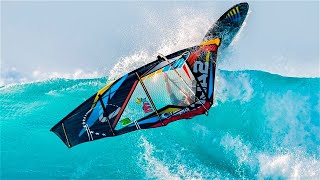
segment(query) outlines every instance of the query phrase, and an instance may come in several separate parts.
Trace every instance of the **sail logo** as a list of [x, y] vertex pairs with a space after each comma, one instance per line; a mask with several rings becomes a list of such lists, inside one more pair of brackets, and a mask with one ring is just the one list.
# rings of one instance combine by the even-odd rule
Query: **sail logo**
[[[99, 108], [99, 121], [102, 122], [106, 122], [108, 119], [111, 119], [115, 117], [120, 111], [121, 108], [116, 106], [117, 108], [117, 109], [108, 115], [108, 118], [107, 120], [107, 117], [104, 116], [104, 111], [101, 105]], [[109, 103], [108, 105], [110, 105]], [[114, 104], [113, 106], [115, 106]]]
[[159, 117], [163, 120], [167, 119], [173, 116], [176, 116], [181, 115], [185, 113], [190, 112], [190, 109], [187, 107], [181, 110], [178, 110], [170, 112], [163, 113], [163, 114]]
[[146, 98], [137, 98], [137, 99], [136, 103], [138, 104], [142, 104], [142, 108], [145, 113], [149, 113], [154, 111], [153, 110], [150, 104], [147, 100]]
[[[207, 81], [209, 69], [209, 63], [206, 61], [207, 62], [197, 61], [194, 63], [193, 72], [197, 74], [197, 78], [200, 84], [197, 84], [196, 91], [197, 94], [200, 94], [199, 99], [205, 101], [205, 95], [207, 88], [208, 84]], [[200, 101], [199, 103], [201, 103]]]

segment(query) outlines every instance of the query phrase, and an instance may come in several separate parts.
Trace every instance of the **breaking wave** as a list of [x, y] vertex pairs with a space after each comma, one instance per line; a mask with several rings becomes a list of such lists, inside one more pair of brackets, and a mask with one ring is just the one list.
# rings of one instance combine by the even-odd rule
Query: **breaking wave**
[[227, 71], [219, 70], [217, 76], [215, 105], [211, 109], [208, 116], [202, 115], [189, 120], [183, 120], [172, 123], [166, 127], [139, 131], [112, 138], [106, 138], [69, 149], [49, 130], [53, 125], [70, 111], [105, 85], [107, 78], [87, 79], [56, 79], [26, 84], [17, 84], [0, 88], [1, 140], [1, 178], [8, 178], [71, 178], [75, 179], [92, 178], [113, 179], [144, 178], [167, 179], [191, 179], [236, 178], [250, 179], [254, 178], [317, 179], [320, 175], [320, 130], [319, 119], [320, 109], [319, 90], [320, 78], [290, 78], [259, 71]]

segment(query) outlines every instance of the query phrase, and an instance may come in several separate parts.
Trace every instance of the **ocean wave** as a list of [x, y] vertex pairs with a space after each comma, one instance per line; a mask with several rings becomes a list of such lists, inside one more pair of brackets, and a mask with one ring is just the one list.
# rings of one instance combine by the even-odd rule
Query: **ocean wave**
[[[319, 119], [319, 78], [294, 78], [281, 76], [259, 71], [230, 71], [218, 70], [215, 91], [216, 103], [210, 110], [208, 116], [198, 116], [190, 120], [183, 120], [172, 123], [165, 127], [138, 131], [113, 138], [108, 138], [79, 146], [74, 149], [68, 150], [49, 130], [55, 123], [105, 85], [107, 78], [84, 79], [54, 79], [36, 83], [12, 85], [0, 88], [1, 139], [3, 156], [6, 166], [2, 166], [3, 177], [10, 177], [18, 172], [27, 172], [29, 176], [36, 175], [44, 168], [50, 170], [59, 169], [63, 175], [49, 173], [51, 178], [67, 177], [82, 178], [98, 177], [106, 178], [105, 171], [111, 171], [115, 177], [131, 177], [163, 179], [191, 179], [234, 178], [253, 179], [274, 178], [295, 179], [304, 178], [315, 179], [320, 176], [319, 167], [320, 132]], [[21, 159], [32, 162], [16, 168], [16, 164], [22, 164]], [[72, 157], [72, 164], [65, 166], [66, 157]], [[124, 163], [131, 170], [125, 170]], [[38, 156], [30, 156], [36, 151]], [[43, 161], [51, 162], [43, 166]], [[25, 148], [13, 148], [21, 145]], [[37, 151], [40, 147], [44, 151]]]

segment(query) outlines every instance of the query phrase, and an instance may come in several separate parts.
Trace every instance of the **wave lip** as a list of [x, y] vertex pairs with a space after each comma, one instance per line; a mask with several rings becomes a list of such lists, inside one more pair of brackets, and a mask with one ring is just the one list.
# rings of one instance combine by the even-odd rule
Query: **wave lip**
[[11, 68], [11, 69], [4, 72], [1, 72], [0, 76], [1, 76], [0, 82], [0, 86], [5, 86], [9, 85], [22, 84], [37, 82], [40, 82], [48, 80], [57, 79], [90, 79], [103, 77], [104, 73], [96, 71], [93, 71], [89, 72], [79, 69], [73, 72], [63, 73], [65, 72], [46, 72], [39, 70], [34, 70], [31, 75], [19, 72], [16, 68]]

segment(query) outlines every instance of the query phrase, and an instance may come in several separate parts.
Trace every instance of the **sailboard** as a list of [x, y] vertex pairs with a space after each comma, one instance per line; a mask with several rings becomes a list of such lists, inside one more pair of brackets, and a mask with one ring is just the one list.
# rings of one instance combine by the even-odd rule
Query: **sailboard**
[[50, 129], [70, 148], [81, 143], [97, 140], [103, 138], [116, 136], [142, 129], [156, 128], [164, 126], [172, 122], [183, 119], [189, 119], [195, 116], [203, 114], [207, 114], [213, 104], [214, 95], [216, 64], [218, 49], [223, 42], [228, 43], [214, 34], [211, 29], [207, 34], [201, 44], [175, 52], [166, 56], [159, 55], [156, 60], [122, 76], [121, 78], [111, 82], [96, 93], [76, 108]]
[[229, 46], [232, 41], [242, 26], [247, 16], [249, 8], [249, 4], [245, 2], [234, 5], [233, 7], [232, 7], [221, 16], [212, 26], [208, 31], [203, 39], [203, 41], [207, 41], [211, 39], [218, 38], [222, 40], [220, 49], [223, 49]]

